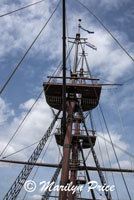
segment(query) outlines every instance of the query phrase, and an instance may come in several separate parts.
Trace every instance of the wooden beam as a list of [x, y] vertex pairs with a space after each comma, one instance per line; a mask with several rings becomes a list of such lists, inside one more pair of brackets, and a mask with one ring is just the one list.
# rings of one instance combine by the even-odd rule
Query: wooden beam
[[[0, 159], [0, 162], [15, 164], [25, 164], [38, 166], [45, 167], [57, 168], [59, 166], [58, 164], [42, 163], [34, 163], [36, 164], [29, 162], [22, 161], [8, 160], [4, 160]], [[134, 170], [128, 169], [121, 169], [121, 170], [117, 168], [99, 168], [103, 171], [114, 172], [123, 172], [130, 173], [134, 173]], [[87, 169], [91, 171], [97, 171], [97, 168], [92, 166], [87, 166]], [[84, 166], [80, 166], [72, 169], [77, 170], [78, 170], [82, 171], [86, 169], [85, 168]], [[62, 165], [61, 166], [62, 168]]]

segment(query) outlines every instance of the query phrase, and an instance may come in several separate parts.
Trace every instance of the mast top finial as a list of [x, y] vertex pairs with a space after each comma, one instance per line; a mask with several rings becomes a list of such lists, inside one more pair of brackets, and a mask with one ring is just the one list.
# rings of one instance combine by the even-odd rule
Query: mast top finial
[[82, 21], [79, 17], [78, 22], [79, 22], [78, 27], [78, 33], [80, 33], [81, 21]]

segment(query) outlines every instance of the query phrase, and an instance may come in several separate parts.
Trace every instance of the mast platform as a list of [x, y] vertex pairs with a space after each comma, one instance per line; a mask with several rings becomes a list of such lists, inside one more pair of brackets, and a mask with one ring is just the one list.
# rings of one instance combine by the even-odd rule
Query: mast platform
[[[74, 134], [76, 135], [72, 135], [72, 144], [77, 143], [83, 142], [82, 143], [82, 148], [85, 149], [90, 148], [89, 140], [89, 136], [91, 140], [94, 147], [96, 140], [96, 136], [92, 136], [94, 135], [90, 136], [78, 134]], [[64, 138], [60, 133], [56, 133], [55, 135], [56, 141], [58, 145], [63, 146], [64, 142]]]
[[[93, 109], [98, 106], [101, 90], [101, 84], [88, 84], [70, 83], [66, 83], [66, 87], [67, 99], [73, 99], [77, 101], [80, 99], [81, 100], [81, 104], [83, 111], [88, 111]], [[52, 107], [59, 110], [62, 110], [62, 88], [63, 84], [61, 83], [48, 82], [44, 82], [43, 85], [47, 103]], [[75, 112], [79, 111], [76, 105]]]

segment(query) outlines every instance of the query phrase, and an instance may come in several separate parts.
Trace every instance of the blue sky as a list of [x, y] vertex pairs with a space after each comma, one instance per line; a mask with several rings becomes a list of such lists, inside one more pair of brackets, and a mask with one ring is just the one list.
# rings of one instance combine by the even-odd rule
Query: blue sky
[[[132, 61], [122, 50], [98, 22], [82, 7], [75, 1], [67, 0], [67, 13], [68, 35], [74, 37], [77, 30], [78, 19], [81, 18], [83, 27], [87, 29], [95, 31], [95, 35], [89, 35], [85, 32], [81, 32], [82, 37], [87, 37], [89, 42], [97, 46], [97, 51], [87, 48], [88, 58], [88, 62], [93, 75], [100, 78], [102, 82], [106, 83], [105, 79], [112, 82], [123, 83], [127, 80], [131, 79], [131, 81], [126, 82], [123, 86], [113, 90], [105, 88], [102, 91], [100, 102], [103, 109], [113, 142], [125, 149], [133, 154], [133, 142], [134, 138], [133, 134], [134, 90], [133, 82], [134, 72], [134, 65]], [[0, 151], [2, 151], [30, 107], [42, 89], [42, 84], [46, 79], [46, 75], [52, 75], [62, 58], [62, 31], [61, 4], [56, 13], [22, 63], [20, 67], [9, 84], [0, 97]], [[57, 2], [56, 0], [50, 1], [46, 0], [45, 2], [10, 15], [0, 18], [0, 89], [4, 83], [40, 30], [43, 26], [53, 10]], [[130, 54], [134, 58], [134, 42], [133, 35], [134, 29], [133, 25], [134, 15], [134, 3], [130, 0], [115, 0], [111, 1], [105, 0], [81, 0], [86, 5], [96, 14], [119, 41]], [[53, 117], [50, 109], [47, 105], [43, 94], [39, 101], [30, 115], [6, 151], [4, 155], [7, 155], [16, 151], [39, 140], [49, 125]], [[0, 164], [0, 181], [0, 198], [2, 198], [23, 166]], [[10, 11], [34, 2], [36, 2], [31, 0], [15, 1], [10, 2], [6, 0], [0, 2], [0, 15]], [[43, 161], [46, 162], [53, 162], [57, 163], [59, 159], [58, 149], [53, 138], [50, 146]], [[120, 151], [116, 149], [122, 167], [132, 168], [134, 161]], [[45, 179], [49, 180], [53, 173], [53, 170], [47, 168], [39, 169], [39, 171], [35, 181], [40, 182], [43, 173]], [[10, 159], [27, 160], [35, 147], [10, 157]], [[120, 199], [125, 200], [129, 199], [124, 188], [121, 193], [123, 186], [121, 178], [118, 174], [116, 177], [118, 185]], [[99, 109], [97, 108], [93, 113], [96, 129], [99, 134], [103, 134], [98, 116]], [[107, 158], [104, 140], [98, 139], [101, 145], [105, 166], [109, 167], [108, 156]], [[125, 175], [126, 181], [130, 188], [131, 195], [134, 199], [134, 194], [132, 188], [132, 175]], [[117, 167], [116, 161], [111, 147], [108, 145], [111, 161], [113, 167]], [[38, 199], [41, 191], [36, 191], [36, 193], [28, 195], [26, 199]], [[96, 151], [101, 164], [101, 158], [98, 147], [96, 145]], [[73, 53], [70, 58], [72, 67], [73, 64]], [[87, 163], [94, 164], [91, 157]], [[91, 172], [92, 179], [97, 176]], [[104, 134], [108, 138], [103, 124]], [[22, 199], [23, 195], [21, 193], [18, 199]], [[87, 196], [86, 191], [83, 196]], [[69, 69], [68, 62], [66, 67]], [[111, 181], [111, 174], [109, 178]]]

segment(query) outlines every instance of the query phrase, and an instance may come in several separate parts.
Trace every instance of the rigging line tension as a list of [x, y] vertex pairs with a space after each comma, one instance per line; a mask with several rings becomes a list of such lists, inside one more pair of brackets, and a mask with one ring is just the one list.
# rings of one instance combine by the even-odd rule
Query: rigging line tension
[[15, 136], [18, 132], [20, 128], [30, 113], [37, 102], [41, 96], [43, 92], [43, 89], [35, 101], [32, 105], [30, 109], [29, 109], [27, 113], [23, 119], [14, 133], [7, 144], [6, 145], [3, 150], [0, 154], [0, 158], [1, 157], [7, 148], [8, 146], [11, 142]]
[[[41, 96], [43, 92], [43, 89], [31, 107], [28, 111], [23, 119], [14, 133], [5, 147], [1, 153], [0, 156], [1, 157], [7, 148], [9, 144], [10, 144], [12, 140], [15, 136], [23, 124], [26, 119], [33, 109], [35, 105]], [[58, 73], [63, 69], [61, 69], [62, 63], [63, 62], [60, 62], [60, 63], [53, 74], [53, 75], [56, 74], [57, 68], [58, 70], [57, 74]], [[73, 48], [74, 44], [73, 44], [71, 48], [70, 48], [67, 56], [66, 58], [67, 60]], [[51, 79], [50, 77], [49, 82]], [[49, 86], [47, 89], [48, 91]], [[5, 158], [4, 156], [3, 158]]]
[[28, 165], [30, 164], [25, 164], [25, 165], [16, 179], [9, 190], [6, 194], [4, 198], [2, 199], [5, 200], [15, 200], [20, 192], [24, 184], [31, 172], [34, 166], [34, 165], [38, 159], [48, 139], [51, 133], [53, 128], [54, 128], [56, 122], [61, 111], [59, 109], [59, 111], [47, 130], [37, 146], [34, 151], [30, 157], [28, 161], [28, 163], [30, 162], [34, 164]]
[[[92, 117], [92, 112], [90, 111], [88, 113], [90, 118], [91, 128], [92, 130], [96, 130], [94, 129], [93, 117]], [[87, 69], [90, 76], [90, 77], [92, 77], [92, 75], [90, 70], [90, 68], [89, 69], [88, 62], [87, 62], [86, 56], [84, 54], [85, 62], [86, 62]], [[112, 177], [113, 177], [114, 184], [117, 185], [115, 184], [115, 180], [112, 172]], [[96, 96], [98, 98], [96, 91], [94, 88]], [[118, 194], [116, 189], [116, 193], [118, 198]], [[92, 84], [94, 84], [92, 80]], [[106, 175], [106, 178], [107, 178], [107, 175]], [[107, 182], [108, 182], [108, 179], [107, 179]], [[103, 162], [103, 159], [102, 159]], [[100, 149], [100, 150], [102, 150]], [[100, 166], [98, 165], [98, 166]], [[101, 152], [101, 151], [100, 151]], [[103, 163], [104, 164], [104, 163]]]
[[25, 6], [17, 9], [4, 14], [0, 15], [0, 18], [11, 14], [24, 9], [32, 6], [46, 1], [47, 0], [40, 0], [42, 1], [38, 1], [31, 4]]
[[[66, 27], [67, 33], [67, 37], [69, 37], [69, 31], [68, 27], [67, 16], [66, 17]], [[71, 70], [71, 60], [69, 56], [68, 62], [69, 66], [69, 70]], [[69, 49], [69, 41], [68, 39], [67, 45], [67, 49]], [[73, 44], [74, 44], [74, 43], [73, 42]]]
[[[54, 73], [53, 74], [52, 76], [54, 76], [54, 74], [57, 75], [59, 75], [61, 73], [62, 69], [62, 61], [61, 61], [58, 66]], [[66, 58], [66, 62], [68, 60], [71, 52], [74, 46], [74, 44], [72, 44], [72, 45], [68, 50]]]
[[[92, 112], [90, 111], [90, 112], [88, 112], [89, 113], [90, 121], [91, 121], [91, 128], [92, 128], [92, 130], [96, 130], [94, 129], [94, 124], [93, 124], [93, 117], [92, 117]], [[85, 57], [85, 62], [86, 62], [87, 70], [88, 70], [89, 74], [92, 77], [92, 75], [87, 61], [86, 56], [84, 56]], [[113, 181], [115, 185], [117, 184], [115, 183], [115, 178], [114, 178], [114, 175], [112, 171], [112, 178], [113, 178]], [[116, 188], [116, 194], [118, 199], [120, 198], [118, 198], [118, 193]], [[97, 94], [95, 89], [95, 94], [96, 94], [96, 96], [98, 98]], [[112, 163], [110, 162], [110, 158], [109, 158], [109, 162]], [[105, 175], [106, 175], [106, 178], [107, 178], [106, 172]], [[93, 81], [92, 81], [92, 84], [93, 84]], [[108, 153], [108, 151], [107, 152]], [[102, 159], [103, 160], [103, 158]], [[99, 141], [99, 140], [98, 140]], [[107, 149], [107, 148], [106, 149]], [[101, 150], [101, 149], [100, 149]], [[100, 152], [101, 152], [101, 151]], [[109, 154], [108, 155], [109, 155]], [[108, 156], [109, 157], [109, 156]], [[107, 179], [108, 180], [108, 179]]]
[[[23, 148], [16, 151], [12, 153], [7, 155], [7, 156], [2, 157], [2, 159], [5, 159], [16, 154], [25, 150], [35, 145], [36, 143], [37, 145], [40, 141], [40, 140], [36, 142], [34, 142], [34, 143]], [[54, 135], [55, 134], [51, 134], [50, 137]]]
[[50, 183], [54, 183], [51, 188], [51, 190], [46, 190], [46, 191], [42, 196], [41, 200], [49, 200], [49, 198], [52, 192], [52, 190], [54, 187], [60, 172], [62, 163], [62, 158], [52, 178], [50, 182]]
[[38, 143], [40, 142], [38, 141], [30, 145], [19, 150], [7, 155], [7, 156], [2, 157], [2, 159], [5, 159], [16, 154], [29, 148], [33, 146]]
[[[87, 112], [89, 113], [89, 115], [91, 123], [92, 130], [95, 130], [94, 125], [96, 124], [93, 123], [94, 119], [93, 121], [93, 116], [91, 111]], [[115, 178], [113, 172], [111, 172], [114, 185], [115, 185], [115, 190], [117, 197], [118, 200], [119, 200], [117, 188], [117, 183], [116, 185]], [[102, 161], [103, 167], [105, 167], [104, 160], [102, 154], [101, 148], [99, 140], [98, 139], [99, 149], [100, 154]], [[112, 168], [110, 159], [107, 147], [106, 149], [107, 151], [110, 164], [111, 169]], [[107, 183], [108, 183], [108, 179], [107, 172], [105, 172], [105, 175]]]
[[[84, 166], [85, 168], [88, 181], [89, 183], [91, 180], [87, 169], [86, 162], [84, 156], [84, 154], [82, 148], [82, 144], [80, 144], [80, 149], [83, 161]], [[93, 189], [90, 190], [93, 200], [95, 200], [96, 199], [95, 194]]]
[[[82, 142], [80, 145], [80, 149], [83, 161], [84, 167], [85, 168], [88, 181], [89, 183], [91, 181], [90, 178], [88, 171], [89, 171], [87, 166], [86, 163], [86, 158], [84, 157], [84, 153], [82, 147]], [[101, 197], [102, 195], [97, 189], [96, 191]], [[93, 200], [95, 199], [96, 200], [96, 198], [92, 198], [94, 199]], [[93, 195], [91, 196], [93, 197]], [[89, 186], [90, 186], [90, 185], [89, 184]], [[92, 189], [91, 188], [91, 190], [92, 190]]]
[[[117, 188], [117, 185], [115, 179], [114, 173], [111, 171], [111, 173], [114, 185], [115, 185], [115, 190], [117, 198], [117, 200], [119, 200], [119, 196]], [[110, 168], [112, 168], [112, 166], [109, 153], [108, 150], [108, 148], [105, 139], [104, 141], [106, 150], [109, 162]], [[98, 111], [99, 120], [101, 125], [101, 126], [103, 134], [104, 137], [104, 135], [103, 127], [102, 126], [100, 116]], [[98, 140], [100, 151], [101, 151], [99, 139]], [[108, 180], [107, 174], [105, 173], [107, 180]], [[102, 156], [103, 164], [104, 167], [104, 161]]]
[[[122, 131], [125, 137], [126, 134], [126, 132], [125, 128], [121, 114], [119, 107], [119, 102], [118, 104], [117, 100], [118, 99], [114, 100], [114, 102], [116, 109], [118, 113], [120, 123], [122, 130]], [[132, 161], [129, 155], [130, 164], [131, 162], [131, 168], [133, 166]], [[114, 95], [115, 97], [116, 94], [112, 89], [112, 95]]]
[[102, 22], [89, 8], [80, 1], [78, 0], [75, 1], [77, 2], [83, 7], [87, 10], [88, 10], [89, 13], [96, 18], [96, 19], [103, 27], [110, 35], [114, 40], [120, 47], [127, 55], [134, 63], [134, 59], [128, 52], [121, 44], [114, 36], [110, 31]]
[[[105, 126], [110, 139], [111, 144], [114, 152], [115, 158], [116, 158], [119, 169], [121, 170], [121, 167], [119, 162], [118, 157], [116, 153], [116, 152], [112, 139], [108, 128], [104, 114], [101, 106], [99, 102], [99, 107], [102, 115]], [[131, 198], [126, 182], [123, 174], [121, 171], [121, 174], [124, 184], [126, 188], [126, 190], [130, 200], [131, 200]], [[88, 71], [90, 71], [88, 64], [86, 62]], [[98, 98], [95, 88], [94, 91], [96, 94], [96, 98]], [[86, 130], [86, 125], [85, 128]], [[93, 82], [92, 83], [93, 85]], [[91, 149], [92, 151], [92, 148]]]
[[[52, 134], [48, 137], [51, 137], [51, 138], [46, 148], [44, 153], [43, 154], [42, 158], [41, 159], [41, 164], [43, 160], [43, 158], [44, 158], [50, 144], [53, 138], [53, 137], [50, 136], [54, 136], [54, 134]], [[36, 175], [37, 175], [38, 169], [39, 171], [39, 166], [37, 166], [37, 167], [32, 178], [32, 180], [34, 180]], [[25, 200], [26, 197], [28, 192], [26, 190], [26, 192], [22, 200]]]
[[[41, 163], [43, 163], [42, 160], [43, 162], [43, 158], [44, 158], [50, 144], [53, 138], [54, 134], [54, 133], [50, 135], [49, 138], [51, 137], [51, 138], [46, 148], [44, 153], [43, 154], [42, 158], [41, 159]], [[33, 181], [38, 171], [40, 166], [38, 165], [37, 164], [37, 168], [32, 178]], [[27, 195], [27, 190], [23, 198], [23, 200], [25, 200], [25, 199]], [[56, 131], [56, 128], [55, 129]], [[55, 132], [55, 131], [54, 130], [54, 132]], [[36, 167], [36, 164], [35, 165]]]
[[[40, 142], [40, 141], [34, 143], [33, 144], [28, 146], [13, 153], [3, 158], [4, 159], [10, 156], [20, 152], [36, 144]], [[48, 137], [51, 137], [50, 141], [49, 142], [43, 155], [41, 160], [43, 160], [43, 159], [50, 144], [50, 143], [52, 140], [52, 136], [54, 136], [54, 134], [52, 134]], [[36, 166], [38, 166], [36, 170], [32, 179], [32, 181], [35, 177], [39, 168], [39, 165]], [[24, 200], [27, 194], [27, 192], [26, 192], [23, 198], [23, 200]], [[36, 164], [33, 163], [34, 167]], [[22, 163], [25, 164], [27, 163]], [[54, 130], [54, 132], [55, 132], [55, 131]], [[61, 155], [62, 157], [62, 154]], [[29, 164], [30, 164], [30, 163], [29, 162]]]
[[57, 5], [56, 7], [48, 19], [45, 24], [40, 31], [34, 40], [31, 44], [30, 46], [25, 53], [17, 65], [14, 69], [13, 71], [5, 83], [2, 87], [0, 91], [0, 96], [4, 90], [15, 73], [19, 67], [26, 56], [30, 50], [33, 46], [36, 41], [39, 37], [45, 28], [48, 23], [49, 23], [50, 19], [51, 19], [58, 8], [60, 4], [61, 0], [60, 0]]
[[[95, 151], [90, 137], [88, 137], [88, 139], [90, 146], [91, 150], [94, 160], [94, 161], [96, 165], [97, 169], [101, 182], [103, 186], [108, 184], [106, 183], [105, 178], [101, 170], [99, 162]], [[85, 120], [83, 115], [83, 111], [81, 106], [79, 103], [80, 113], [80, 114], [82, 117], [83, 124], [86, 132], [87, 136], [89, 136], [88, 130], [86, 124], [85, 125]], [[110, 191], [104, 191], [105, 195], [107, 200], [111, 200], [112, 199]]]
[[[115, 147], [122, 151], [131, 157], [134, 158], [134, 156], [122, 148], [116, 144], [113, 143], [114, 147]], [[90, 76], [91, 78], [92, 76], [87, 60], [85, 56], [85, 60], [88, 72]], [[97, 133], [97, 135], [107, 142], [111, 144], [111, 142], [109, 140], [102, 136]], [[83, 50], [82, 44], [81, 46], [82, 50]], [[105, 80], [105, 79], [104, 78], [104, 80]], [[108, 80], [107, 79], [107, 81], [108, 81]], [[111, 81], [111, 83], [112, 83], [112, 82]], [[96, 92], [95, 91], [95, 93], [96, 93]], [[97, 97], [97, 94], [96, 95]]]
[[[107, 132], [109, 136], [110, 141], [115, 155], [115, 159], [116, 158], [119, 169], [121, 170], [121, 168], [118, 158], [114, 145], [109, 131], [106, 121], [102, 108], [99, 102], [99, 106], [103, 119]], [[121, 174], [124, 184], [126, 188], [126, 190], [130, 200], [132, 200], [129, 192], [128, 187], [126, 183], [125, 177], [124, 176], [122, 171]]]
[[[31, 107], [28, 111], [23, 119], [14, 133], [5, 147], [1, 153], [0, 156], [1, 157], [7, 148], [9, 144], [10, 144], [12, 140], [15, 136], [19, 130], [26, 119], [30, 113], [37, 102], [41, 96], [43, 92], [43, 89]], [[22, 149], [5, 157], [1, 158], [4, 159], [12, 155], [14, 155], [14, 154], [19, 152], [25, 149], [25, 148], [23, 149]], [[73, 44], [69, 51], [67, 56], [66, 58], [67, 60], [69, 56], [74, 45], [75, 44]], [[61, 62], [58, 66], [59, 70], [58, 71], [58, 74], [61, 69], [61, 64], [62, 64]], [[26, 148], [28, 148], [32, 146], [37, 143], [37, 142], [27, 147]], [[53, 76], [56, 72], [57, 70], [57, 68], [53, 74]], [[50, 78], [49, 82], [51, 80]]]

